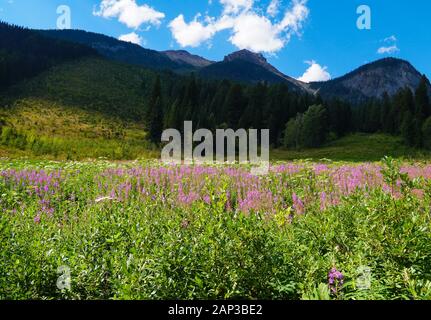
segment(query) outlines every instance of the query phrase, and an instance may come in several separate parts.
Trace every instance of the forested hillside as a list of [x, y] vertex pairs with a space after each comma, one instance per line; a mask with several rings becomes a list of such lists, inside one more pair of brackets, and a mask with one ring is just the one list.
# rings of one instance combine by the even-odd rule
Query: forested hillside
[[178, 71], [193, 70], [193, 66], [184, 62], [173, 61], [165, 54], [154, 50], [146, 49], [136, 44], [119, 40], [115, 38], [100, 34], [79, 30], [39, 30], [36, 32], [49, 38], [62, 40], [87, 46], [94, 49], [102, 56], [111, 60], [132, 64], [156, 70], [174, 70]]
[[68, 61], [87, 56], [95, 56], [96, 52], [88, 47], [74, 43], [43, 37], [35, 31], [12, 25], [0, 21], [0, 90], [25, 78], [31, 77], [52, 66]]
[[96, 58], [88, 58], [56, 66], [31, 79], [11, 87], [0, 96], [0, 125], [2, 132], [0, 143], [5, 147], [21, 150], [22, 154], [51, 155], [55, 157], [75, 159], [105, 157], [112, 159], [133, 159], [147, 156], [151, 151], [151, 147], [147, 142], [143, 118], [145, 103], [143, 88], [147, 78], [152, 82], [152, 73], [141, 69]]

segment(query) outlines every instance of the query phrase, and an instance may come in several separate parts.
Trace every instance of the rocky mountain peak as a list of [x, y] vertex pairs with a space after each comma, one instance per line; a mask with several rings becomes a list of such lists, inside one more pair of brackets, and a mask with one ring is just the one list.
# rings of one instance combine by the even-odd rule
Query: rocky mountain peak
[[170, 50], [162, 52], [173, 61], [181, 63], [184, 63], [200, 68], [208, 66], [214, 63], [214, 62], [206, 59], [197, 55], [194, 55], [184, 50]]
[[365, 65], [341, 77], [322, 83], [314, 83], [310, 86], [318, 91], [325, 98], [337, 97], [355, 103], [362, 102], [371, 98], [380, 98], [385, 92], [391, 96], [398, 92], [401, 88], [408, 88], [414, 91], [419, 84], [423, 75], [417, 70], [407, 61], [395, 58], [385, 58]]
[[268, 63], [266, 59], [263, 55], [259, 53], [255, 53], [246, 49], [242, 49], [244, 50], [237, 51], [230, 54], [225, 57], [223, 61], [228, 62], [236, 60], [244, 60], [255, 64], [262, 65], [267, 65]]

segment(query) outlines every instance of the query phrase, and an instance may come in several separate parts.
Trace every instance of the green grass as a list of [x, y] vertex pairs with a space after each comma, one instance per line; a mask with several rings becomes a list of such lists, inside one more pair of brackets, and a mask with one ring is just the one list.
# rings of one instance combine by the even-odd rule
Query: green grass
[[[129, 128], [122, 131], [123, 139], [109, 137], [113, 132], [108, 130], [109, 134], [107, 136], [103, 134], [107, 129], [102, 126], [88, 126], [84, 123], [78, 123], [70, 130], [80, 130], [73, 136], [64, 136], [60, 134], [56, 140], [57, 144], [52, 150], [48, 149], [45, 153], [35, 152], [31, 150], [21, 149], [11, 146], [0, 146], [0, 156], [15, 159], [23, 158], [48, 159], [64, 159], [77, 160], [102, 157], [115, 160], [130, 160], [142, 158], [153, 159], [160, 159], [160, 151], [147, 143], [143, 130], [136, 127]], [[389, 156], [404, 160], [429, 160], [431, 156], [430, 151], [419, 150], [405, 146], [401, 138], [382, 134], [354, 134], [332, 142], [320, 148], [299, 150], [272, 149], [269, 154], [272, 162], [302, 160], [344, 162], [377, 162], [385, 156]], [[66, 122], [64, 115], [60, 117], [44, 117], [44, 121], [60, 124]], [[49, 128], [54, 132], [60, 132], [67, 129], [67, 125], [59, 126], [53, 125]]]
[[271, 151], [271, 160], [285, 160], [308, 159], [316, 161], [324, 159], [329, 159], [333, 161], [349, 161], [353, 162], [374, 161], [378, 161], [385, 156], [389, 156], [401, 159], [427, 159], [431, 156], [430, 152], [413, 149], [406, 146], [400, 137], [395, 137], [383, 134], [362, 134], [358, 133], [347, 136], [329, 143], [320, 148], [299, 150], [289, 150], [277, 149]]

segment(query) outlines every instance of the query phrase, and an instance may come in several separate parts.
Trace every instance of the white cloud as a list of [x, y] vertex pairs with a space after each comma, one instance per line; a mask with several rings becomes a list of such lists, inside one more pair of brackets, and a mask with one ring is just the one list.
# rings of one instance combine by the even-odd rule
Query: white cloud
[[292, 33], [298, 33], [302, 27], [302, 23], [306, 20], [310, 12], [307, 6], [306, 7], [307, 0], [293, 0], [293, 6], [290, 10], [286, 11], [283, 20], [276, 26], [281, 33], [281, 31], [288, 30]]
[[327, 66], [323, 67], [316, 62], [317, 61], [311, 60], [313, 61], [306, 61], [306, 62], [309, 66], [309, 67], [305, 72], [298, 80], [308, 83], [312, 82], [321, 81], [327, 81], [331, 79], [331, 75], [330, 74], [327, 70]]
[[190, 46], [195, 47], [212, 39], [215, 34], [222, 30], [230, 29], [232, 33], [228, 41], [240, 49], [247, 49], [256, 52], [274, 53], [283, 48], [289, 41], [293, 34], [298, 34], [302, 27], [302, 23], [306, 20], [309, 14], [309, 10], [306, 5], [307, 0], [293, 0], [292, 5], [285, 13], [283, 18], [280, 22], [272, 21], [270, 16], [259, 13], [253, 9], [254, 0], [219, 0], [224, 7], [223, 13], [219, 18], [205, 17], [204, 21], [198, 21], [199, 15], [194, 18], [194, 20], [188, 23], [184, 20], [184, 16], [180, 15], [169, 24], [172, 34], [176, 41], [183, 47]]
[[135, 0], [102, 0], [98, 11], [94, 10], [93, 15], [100, 16], [106, 18], [118, 18], [118, 21], [124, 24], [128, 27], [137, 29], [143, 24], [160, 25], [161, 21], [165, 16], [165, 14], [154, 9], [146, 4], [138, 5]]
[[224, 7], [224, 14], [237, 14], [242, 11], [248, 11], [253, 8], [254, 0], [220, 0], [220, 2]]
[[399, 52], [401, 50], [396, 46], [398, 45], [394, 45], [392, 46], [384, 47], [380, 47], [377, 51], [378, 54], [391, 54]]
[[235, 22], [233, 29], [233, 34], [229, 39], [233, 45], [241, 49], [247, 49], [256, 52], [276, 52], [283, 48], [285, 41], [280, 36], [280, 34], [268, 18], [251, 13], [240, 15]]
[[395, 35], [391, 35], [393, 36], [388, 37], [383, 40], [383, 42], [397, 42], [397, 37]]
[[186, 23], [182, 14], [170, 22], [169, 26], [174, 37], [177, 42], [183, 47], [196, 47], [213, 37], [216, 32], [216, 30], [212, 24], [204, 25], [200, 22], [197, 21], [198, 16], [191, 23]]
[[391, 36], [386, 38], [380, 41], [388, 44], [379, 48], [378, 47], [377, 53], [382, 55], [385, 54], [391, 54], [399, 52], [400, 50], [397, 45], [397, 41], [398, 41], [397, 37], [394, 35]]
[[271, 0], [271, 2], [268, 7], [267, 10], [267, 14], [271, 16], [271, 17], [275, 17], [279, 12], [280, 0]]
[[118, 39], [126, 42], [130, 42], [135, 44], [142, 45], [144, 44], [144, 42], [143, 38], [138, 35], [137, 33], [133, 32], [132, 33], [121, 35]]

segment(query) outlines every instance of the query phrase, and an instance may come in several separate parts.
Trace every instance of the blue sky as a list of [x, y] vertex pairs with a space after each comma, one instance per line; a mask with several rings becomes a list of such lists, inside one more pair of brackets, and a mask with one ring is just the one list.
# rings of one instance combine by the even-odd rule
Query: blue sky
[[[305, 80], [321, 80], [340, 76], [367, 62], [388, 56], [394, 56], [408, 60], [421, 72], [431, 76], [431, 0], [404, 1], [382, 0], [84, 0], [0, 0], [0, 19], [12, 23], [33, 28], [57, 29], [57, 8], [61, 5], [69, 5], [71, 12], [71, 28], [96, 32], [140, 42], [145, 47], [158, 50], [183, 49], [213, 60], [221, 60], [228, 53], [243, 48], [262, 52], [272, 64], [288, 75]], [[357, 8], [361, 5], [368, 5], [371, 10], [371, 30], [360, 30], [357, 26]]]

